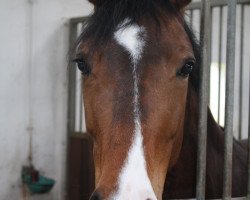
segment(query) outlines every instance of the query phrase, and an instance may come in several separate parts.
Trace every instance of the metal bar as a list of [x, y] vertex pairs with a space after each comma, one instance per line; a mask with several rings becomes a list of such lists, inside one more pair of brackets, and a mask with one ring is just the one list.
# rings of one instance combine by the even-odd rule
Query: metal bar
[[192, 28], [193, 26], [193, 10], [190, 10], [190, 24]]
[[83, 23], [81, 22], [87, 21], [85, 20], [89, 17], [74, 17], [76, 18], [71, 18], [70, 20], [70, 24], [75, 25], [78, 23]]
[[[69, 160], [70, 138], [70, 134], [74, 131], [75, 125], [75, 101], [76, 93], [75, 88], [76, 72], [76, 68], [74, 67], [74, 63], [70, 62], [72, 56], [70, 53], [69, 57], [70, 55], [68, 74], [69, 74], [68, 79], [68, 99], [67, 124], [67, 157], [67, 161]], [[71, 53], [72, 51], [72, 46], [74, 43], [77, 36], [77, 26], [74, 24], [70, 23], [69, 45], [69, 49]], [[68, 164], [66, 167], [66, 174], [67, 172], [66, 179], [66, 186], [68, 192], [68, 182], [67, 180], [69, 179], [68, 174]]]
[[210, 82], [211, 66], [212, 55], [211, 51], [212, 41], [212, 29], [213, 13], [213, 7], [212, 9], [210, 4], [210, 12], [209, 16], [206, 17], [210, 17], [207, 25], [208, 27], [206, 31], [208, 31], [208, 105], [210, 105], [210, 86], [211, 88]]
[[[247, 195], [247, 199], [250, 200], [250, 78], [249, 80], [249, 101], [248, 116], [248, 186]], [[249, 67], [249, 78], [250, 76], [250, 65]]]
[[[79, 116], [80, 120], [79, 118], [80, 122], [80, 126], [79, 129], [82, 133], [83, 125], [83, 100], [82, 96], [83, 98], [82, 93], [83, 90], [81, 88], [80, 92], [81, 90], [81, 95], [79, 95], [80, 101], [80, 118]], [[81, 84], [80, 82], [82, 88], [82, 76], [81, 78]]]
[[201, 69], [201, 85], [199, 89], [199, 113], [198, 136], [198, 141], [197, 164], [197, 177], [196, 184], [197, 182], [196, 189], [196, 198], [200, 200], [205, 199], [205, 193], [206, 171], [206, 148], [207, 142], [206, 144], [207, 136], [207, 116], [208, 96], [209, 64], [209, 54], [210, 48], [209, 50], [210, 43], [209, 45], [210, 39], [209, 41], [210, 24], [211, 12], [210, 1], [204, 0], [202, 1], [201, 20], [201, 43], [203, 51], [203, 57]]
[[[226, 6], [227, 4], [227, 0], [211, 0], [211, 7], [213, 7]], [[194, 2], [192, 3], [188, 6], [187, 7], [188, 11], [190, 8], [190, 10], [201, 9], [201, 2]], [[249, 4], [250, 2], [250, 0], [237, 0], [237, 3], [240, 4]]]
[[226, 91], [225, 122], [225, 136], [224, 155], [223, 188], [223, 200], [231, 199], [232, 181], [232, 157], [233, 137], [233, 133], [234, 123], [233, 119], [234, 111], [234, 86], [235, 64], [235, 44], [236, 22], [236, 0], [228, 0], [228, 4], [227, 39], [227, 56], [226, 67], [227, 65], [226, 72]]
[[[76, 130], [81, 132], [82, 130], [82, 122], [83, 124], [82, 118], [83, 120], [82, 105], [83, 100], [82, 97], [82, 75], [80, 71], [78, 70], [76, 70], [76, 89], [75, 87], [76, 93], [76, 103], [75, 107], [76, 111], [76, 124], [74, 132], [76, 131]], [[81, 34], [83, 25], [83, 22], [79, 22], [76, 24], [77, 28], [77, 37]], [[76, 65], [75, 67], [77, 68]]]
[[244, 20], [245, 22], [244, 13], [244, 5], [241, 5], [241, 21], [240, 38], [240, 77], [239, 82], [240, 80], [239, 89], [239, 119], [238, 117], [239, 125], [239, 139], [242, 139], [242, 115], [243, 93], [243, 61], [244, 47], [243, 43], [244, 41]]
[[[75, 125], [74, 132], [82, 130], [81, 129], [81, 105], [82, 101], [81, 96], [81, 87], [82, 87], [80, 83], [81, 76], [81, 72], [80, 74], [79, 70], [76, 70], [76, 81], [75, 85], [76, 84], [75, 88], [74, 88], [76, 92], [75, 105]], [[74, 67], [77, 69], [77, 68], [76, 64]]]
[[[249, 200], [245, 197], [238, 197], [236, 198], [230, 198], [233, 200]], [[197, 200], [197, 198], [192, 198], [190, 199], [169, 199], [172, 200]], [[223, 200], [221, 199], [207, 199], [210, 200]]]
[[223, 12], [223, 8], [224, 7], [220, 6], [219, 11], [219, 49], [218, 47], [219, 51], [219, 75], [218, 80], [219, 78], [218, 97], [218, 123], [220, 123], [220, 113], [221, 105], [220, 107], [221, 95], [221, 76], [222, 60], [222, 38], [223, 32], [222, 34], [223, 29], [222, 26]]
[[[69, 67], [68, 71], [69, 75], [68, 82], [68, 131], [69, 133], [73, 131], [74, 131], [75, 125], [75, 103], [76, 93], [75, 89], [76, 85], [76, 69], [75, 64], [69, 61]], [[77, 26], [74, 24], [70, 23], [70, 37], [69, 41], [70, 47], [70, 52], [72, 52], [72, 45], [74, 45], [77, 35]], [[71, 54], [69, 59], [72, 59], [72, 55]]]
[[[82, 118], [83, 120], [82, 103], [82, 76], [79, 70], [76, 70], [75, 88], [73, 89], [76, 91], [75, 108], [75, 127], [74, 132], [79, 131], [81, 131], [83, 127], [83, 123]], [[83, 22], [79, 22], [77, 23], [73, 23], [77, 28], [77, 37], [81, 34], [83, 25]], [[77, 69], [76, 65], [73, 67]], [[72, 23], [72, 20], [71, 21]], [[76, 38], [75, 39], [76, 41]]]

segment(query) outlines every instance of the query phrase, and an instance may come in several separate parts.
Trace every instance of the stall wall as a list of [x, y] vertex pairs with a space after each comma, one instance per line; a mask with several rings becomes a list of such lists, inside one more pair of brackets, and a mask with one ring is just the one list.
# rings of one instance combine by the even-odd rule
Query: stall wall
[[[66, 157], [67, 113], [67, 58], [68, 48], [69, 18], [88, 15], [92, 10], [92, 6], [85, 0], [1, 0], [0, 3], [0, 64], [0, 168], [0, 200], [38, 199], [49, 200], [61, 200], [65, 199]], [[21, 181], [21, 167], [28, 164], [29, 147], [31, 135], [32, 137], [32, 144], [33, 164], [43, 174], [56, 180], [55, 186], [49, 194], [29, 196], [23, 191]]]

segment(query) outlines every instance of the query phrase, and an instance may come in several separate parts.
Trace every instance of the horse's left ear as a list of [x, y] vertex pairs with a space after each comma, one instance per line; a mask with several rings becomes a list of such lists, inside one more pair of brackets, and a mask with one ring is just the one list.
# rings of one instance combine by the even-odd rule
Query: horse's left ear
[[171, 3], [179, 10], [183, 10], [192, 0], [170, 0]]

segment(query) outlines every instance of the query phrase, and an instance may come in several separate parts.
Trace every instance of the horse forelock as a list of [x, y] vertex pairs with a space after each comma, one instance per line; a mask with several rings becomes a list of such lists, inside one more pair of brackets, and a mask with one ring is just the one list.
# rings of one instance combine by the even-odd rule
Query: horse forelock
[[160, 11], [165, 10], [164, 11], [173, 13], [177, 13], [176, 9], [172, 5], [169, 0], [135, 0], [137, 1], [131, 0], [111, 0], [107, 1], [103, 1], [99, 6], [97, 6], [93, 14], [86, 21], [83, 27], [84, 27], [82, 34], [78, 37], [77, 43], [91, 39], [94, 46], [99, 46], [104, 44], [109, 41], [119, 25], [120, 25], [127, 19], [131, 19], [125, 25], [129, 24], [137, 23], [143, 18], [152, 19], [159, 24], [159, 15]]

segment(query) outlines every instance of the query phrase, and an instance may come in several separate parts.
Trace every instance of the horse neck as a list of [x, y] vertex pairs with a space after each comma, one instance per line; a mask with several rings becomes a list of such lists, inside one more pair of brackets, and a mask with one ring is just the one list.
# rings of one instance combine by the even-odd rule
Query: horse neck
[[[199, 108], [198, 105], [198, 95], [189, 84], [189, 91], [188, 89], [186, 108], [182, 148], [180, 153], [179, 158], [176, 164], [173, 168], [169, 170], [165, 187], [165, 191], [163, 197], [174, 199], [185, 198], [195, 198], [196, 179], [197, 153], [198, 131]], [[207, 141], [209, 146], [213, 145], [212, 139], [216, 141], [216, 146], [223, 148], [223, 133], [219, 126], [214, 120], [208, 107], [208, 139]]]
[[[179, 158], [176, 164], [173, 168], [169, 170], [165, 187], [165, 191], [163, 197], [174, 199], [185, 198], [195, 198], [196, 182], [197, 151], [198, 135], [198, 123], [199, 115], [198, 100], [198, 96], [196, 92], [189, 86], [187, 98], [186, 111], [185, 117], [183, 141], [182, 148], [180, 153]], [[217, 141], [216, 142], [216, 146], [223, 149], [223, 133], [221, 129], [218, 125], [214, 120], [210, 111], [208, 107], [208, 134], [207, 141], [209, 148], [213, 145], [213, 140]], [[212, 173], [218, 171], [216, 170], [212, 170]], [[220, 157], [219, 161], [224, 161]]]
[[[208, 197], [221, 197], [222, 193], [223, 169], [224, 143], [224, 131], [218, 124], [214, 119], [212, 113], [208, 107], [207, 118], [207, 177], [206, 184], [209, 184], [206, 188]], [[189, 155], [189, 159], [192, 159], [193, 165], [192, 167], [196, 167], [196, 163], [198, 136], [198, 124], [199, 114], [198, 101], [198, 97], [197, 93], [193, 89], [189, 89], [187, 100], [186, 112], [185, 121], [182, 157], [187, 157], [185, 152], [191, 149], [192, 153]], [[232, 173], [233, 177], [233, 188], [232, 192], [233, 196], [241, 195], [246, 194], [247, 176], [247, 149], [244, 149], [240, 144], [240, 142], [234, 139], [233, 142], [233, 169]], [[193, 179], [193, 184], [195, 181]], [[195, 170], [192, 171], [195, 173]]]
[[[199, 113], [199, 109], [198, 105], [199, 105], [197, 92], [195, 92], [193, 88], [189, 87], [189, 91], [187, 97], [187, 101], [185, 118], [184, 133], [184, 138], [183, 142], [185, 143], [185, 139], [189, 139], [191, 136], [193, 140], [197, 145], [198, 133], [198, 129]], [[222, 129], [217, 123], [214, 119], [209, 107], [206, 109], [208, 110], [207, 115], [207, 133], [208, 135], [207, 140], [209, 144], [211, 142], [217, 146], [223, 146], [224, 140], [224, 134]]]
[[[183, 143], [179, 158], [175, 166], [169, 170], [166, 181], [163, 197], [173, 199], [194, 198], [196, 189], [196, 178], [197, 156], [198, 130], [199, 109], [198, 106], [198, 94], [189, 86], [186, 109], [184, 130]], [[223, 167], [224, 141], [224, 134], [222, 129], [216, 122], [213, 117], [209, 108], [208, 107], [207, 124], [207, 154], [206, 187], [206, 195], [210, 198], [218, 198], [222, 196]], [[247, 177], [244, 173], [247, 174], [247, 154], [234, 139], [233, 178], [233, 195], [236, 196], [246, 193]]]

